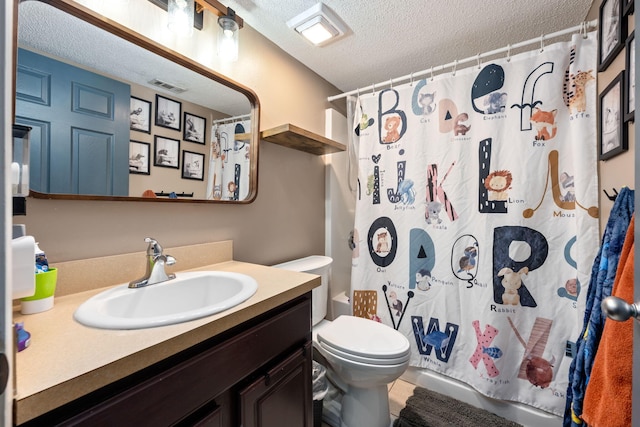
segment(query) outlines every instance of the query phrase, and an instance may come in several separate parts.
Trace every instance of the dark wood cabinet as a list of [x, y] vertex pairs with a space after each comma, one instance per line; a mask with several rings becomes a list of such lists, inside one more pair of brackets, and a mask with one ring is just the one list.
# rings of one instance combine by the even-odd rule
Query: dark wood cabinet
[[123, 425], [228, 427], [242, 425], [246, 427], [293, 426], [312, 427], [311, 330], [310, 292], [304, 296], [283, 305], [154, 365], [22, 425], [106, 426]]
[[244, 427], [280, 427], [284, 425], [291, 426], [312, 426], [312, 410], [311, 401], [306, 394], [301, 393], [300, 385], [311, 383], [311, 362], [308, 356], [310, 345], [303, 350], [296, 352], [255, 381], [240, 392], [240, 425]]

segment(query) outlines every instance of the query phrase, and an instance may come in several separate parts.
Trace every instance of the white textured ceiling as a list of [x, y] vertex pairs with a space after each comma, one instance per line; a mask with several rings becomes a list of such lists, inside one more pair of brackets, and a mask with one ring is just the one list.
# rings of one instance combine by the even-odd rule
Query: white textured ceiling
[[187, 92], [178, 94], [168, 91], [163, 92], [171, 97], [185, 100], [233, 116], [249, 113], [251, 106], [249, 100], [242, 94], [221, 84], [213, 82], [209, 78], [183, 67], [178, 67], [163, 58], [78, 19], [43, 2], [27, 1], [20, 4], [18, 14], [18, 43], [20, 47], [35, 51], [123, 81], [127, 81], [148, 87], [159, 92], [163, 90], [148, 83], [153, 79], [159, 79], [177, 86], [188, 88]]
[[[592, 0], [369, 0], [365, 1], [324, 0], [325, 4], [342, 18], [348, 29], [347, 34], [340, 39], [323, 47], [313, 46], [288, 27], [286, 22], [315, 4], [317, 0], [223, 0], [224, 4], [234, 9], [246, 23], [342, 91], [350, 91], [420, 71], [465, 58], [581, 24], [589, 11]], [[190, 90], [180, 97], [220, 111], [223, 101], [228, 107], [237, 103], [224, 96], [216, 97], [217, 103], [203, 89], [211, 82], [194, 73], [180, 76], [176, 70], [165, 70], [160, 62], [149, 65], [153, 58], [141, 58], [142, 53], [112, 45], [113, 37], [87, 36], [80, 23], [65, 19], [62, 25], [58, 19], [63, 17], [48, 6], [35, 2], [25, 2], [20, 5], [19, 39], [22, 44], [73, 62], [86, 64], [92, 60], [112, 65], [107, 69], [95, 68], [108, 74], [142, 84], [151, 78], [167, 76], [171, 82], [189, 81]], [[243, 99], [226, 113], [232, 114], [247, 110], [247, 100]], [[122, 61], [128, 53], [136, 57], [137, 61]], [[102, 47], [100, 51], [91, 47], [91, 42]], [[52, 41], [56, 51], [45, 45]], [[134, 65], [145, 63], [141, 70]]]
[[465, 58], [581, 24], [587, 16], [592, 0], [368, 0], [323, 0], [325, 4], [342, 18], [350, 30], [349, 34], [334, 43], [321, 47], [312, 46], [286, 25], [287, 21], [317, 3], [317, 0], [221, 0], [225, 5], [232, 8], [252, 27], [325, 79], [343, 91], [353, 90]]

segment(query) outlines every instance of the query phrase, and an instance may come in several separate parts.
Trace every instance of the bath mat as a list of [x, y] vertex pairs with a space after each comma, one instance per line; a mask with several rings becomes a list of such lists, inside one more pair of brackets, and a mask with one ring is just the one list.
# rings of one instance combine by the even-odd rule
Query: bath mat
[[492, 413], [436, 392], [419, 387], [416, 387], [412, 396], [407, 400], [405, 408], [401, 410], [398, 419], [394, 421], [393, 427], [443, 427], [447, 426], [464, 427], [488, 426], [495, 427], [517, 427], [521, 425]]

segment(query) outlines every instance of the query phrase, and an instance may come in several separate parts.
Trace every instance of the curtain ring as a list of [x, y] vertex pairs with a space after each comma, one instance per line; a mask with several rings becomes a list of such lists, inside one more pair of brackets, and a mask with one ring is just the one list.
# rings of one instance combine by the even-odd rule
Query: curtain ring
[[376, 83], [372, 84], [372, 95], [375, 95], [375, 84]]
[[585, 21], [583, 21], [582, 25], [583, 31], [582, 35], [584, 40], [588, 38], [588, 23]]
[[458, 61], [457, 58], [454, 62], [452, 70], [452, 76], [455, 76], [456, 72], [457, 64]]
[[507, 54], [506, 61], [509, 62], [510, 62], [511, 58], [511, 46], [512, 45], [508, 44], [507, 49]]
[[390, 89], [393, 89], [393, 79], [391, 78], [389, 82]]
[[544, 34], [541, 34], [540, 43], [540, 52], [541, 54], [544, 50]]
[[482, 68], [481, 67], [481, 64], [480, 53], [478, 53], [477, 56], [477, 61], [478, 69]]
[[434, 79], [433, 68], [434, 68], [432, 65], [430, 75], [431, 77], [430, 78], [432, 82]]
[[360, 89], [358, 86], [357, 91], [357, 95], [359, 99], [360, 97]]
[[413, 74], [415, 73], [411, 72], [410, 77], [410, 87], [412, 87], [413, 83]]

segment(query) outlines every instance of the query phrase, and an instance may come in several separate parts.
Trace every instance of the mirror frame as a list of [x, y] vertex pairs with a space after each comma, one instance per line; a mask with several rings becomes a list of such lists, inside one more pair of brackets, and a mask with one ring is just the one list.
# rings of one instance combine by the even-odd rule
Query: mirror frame
[[252, 90], [197, 62], [152, 40], [108, 18], [101, 15], [86, 7], [71, 0], [15, 0], [13, 39], [13, 93], [12, 122], [15, 122], [16, 76], [17, 71], [18, 31], [18, 11], [19, 3], [26, 1], [36, 1], [47, 4], [138, 46], [223, 85], [240, 92], [247, 97], [251, 105], [251, 140], [249, 180], [250, 190], [245, 200], [224, 200], [149, 198], [130, 196], [108, 196], [44, 193], [29, 189], [29, 197], [41, 199], [76, 200], [129, 201], [181, 203], [247, 204], [253, 202], [257, 196], [258, 186], [258, 167], [260, 102], [257, 96]]

